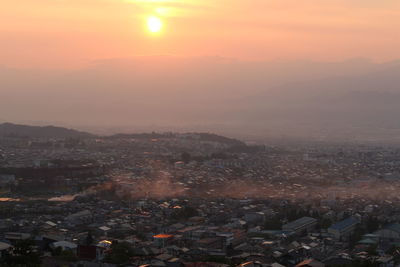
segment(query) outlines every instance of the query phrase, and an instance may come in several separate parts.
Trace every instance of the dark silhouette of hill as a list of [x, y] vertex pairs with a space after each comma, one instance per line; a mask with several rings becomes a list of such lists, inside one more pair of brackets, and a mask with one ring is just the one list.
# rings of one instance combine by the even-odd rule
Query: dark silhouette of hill
[[[0, 126], [0, 137], [16, 137], [51, 138], [92, 138], [97, 136], [89, 133], [61, 127], [49, 126], [33, 126], [8, 123], [2, 123]], [[128, 134], [122, 133], [103, 137], [112, 139], [131, 138], [138, 139], [181, 138], [209, 142], [215, 142], [225, 144], [231, 147], [241, 148], [246, 147], [245, 143], [239, 140], [211, 133], [189, 133], [185, 134], [171, 133], [156, 133], [154, 132], [150, 133], [136, 133]]]
[[109, 136], [108, 137], [108, 138], [115, 139], [125, 138], [140, 139], [150, 139], [165, 138], [169, 136], [168, 134], [154, 133], [135, 133], [131, 134], [123, 133], [116, 134]]
[[61, 127], [49, 126], [36, 126], [22, 125], [10, 123], [4, 123], [0, 125], [0, 137], [12, 136], [19, 137], [24, 137], [47, 138], [84, 138], [93, 137], [93, 135], [88, 133], [66, 128]]
[[[187, 134], [186, 133], [184, 138], [189, 139], [202, 141], [209, 142], [215, 142], [225, 144], [234, 147], [239, 147], [246, 146], [246, 144], [239, 140], [222, 136], [216, 134], [208, 133], [191, 133]], [[171, 133], [156, 133], [147, 133], [125, 134], [116, 134], [108, 137], [115, 139], [122, 138], [145, 139], [169, 138], [173, 138], [177, 137], [177, 134]]]

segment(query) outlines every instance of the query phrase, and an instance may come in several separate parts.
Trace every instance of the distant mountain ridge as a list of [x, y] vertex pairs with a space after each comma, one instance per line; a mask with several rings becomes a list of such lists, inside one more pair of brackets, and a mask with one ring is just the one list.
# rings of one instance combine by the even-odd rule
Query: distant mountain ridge
[[12, 136], [19, 137], [24, 137], [47, 138], [87, 138], [95, 136], [89, 133], [88, 133], [62, 127], [50, 126], [34, 126], [24, 125], [9, 123], [2, 123], [0, 126], [0, 137], [8, 137]]
[[246, 146], [246, 144], [239, 140], [219, 135], [210, 133], [198, 133], [196, 132], [194, 133], [179, 134], [175, 133], [147, 133], [125, 134], [117, 134], [109, 136], [109, 138], [113, 138], [115, 139], [122, 138], [145, 139], [153, 139], [164, 138], [181, 137], [186, 136], [183, 138], [204, 141], [214, 142], [226, 144], [230, 146]]
[[[9, 123], [2, 123], [0, 126], [0, 137], [22, 137], [45, 138], [91, 138], [96, 137], [96, 135], [89, 133], [63, 127], [49, 126], [36, 126], [24, 125]], [[152, 133], [143, 133], [121, 134], [116, 134], [108, 136], [103, 136], [106, 138], [116, 139], [123, 138], [148, 139], [168, 138], [177, 137], [202, 141], [216, 142], [226, 144], [232, 147], [242, 147], [247, 145], [239, 140], [211, 133], [188, 133], [184, 134], [176, 133]]]
[[176, 131], [205, 132], [216, 132], [258, 141], [292, 139], [346, 141], [361, 141], [394, 140], [400, 143], [400, 104], [400, 61], [381, 63], [360, 59], [338, 62], [259, 62], [213, 59], [178, 59], [172, 58], [140, 58], [99, 62], [90, 67], [74, 71], [61, 70], [56, 72], [0, 68], [1, 94], [0, 116], [11, 121], [55, 121], [72, 125], [80, 125], [97, 132], [107, 134], [138, 129], [142, 132], [164, 129], [184, 129]]

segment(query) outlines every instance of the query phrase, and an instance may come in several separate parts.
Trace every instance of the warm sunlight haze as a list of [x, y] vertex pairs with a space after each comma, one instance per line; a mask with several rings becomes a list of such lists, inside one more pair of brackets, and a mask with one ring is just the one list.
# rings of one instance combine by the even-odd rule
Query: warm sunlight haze
[[158, 33], [162, 30], [163, 24], [162, 20], [159, 18], [154, 16], [150, 16], [147, 20], [147, 24], [148, 30], [152, 33]]
[[[368, 58], [378, 62], [393, 60], [399, 56], [400, 38], [400, 1], [393, 0], [251, 0], [74, 0], [2, 0], [0, 12], [0, 63], [7, 66], [53, 68], [72, 68], [85, 66], [96, 60], [115, 58], [127, 58], [135, 56], [170, 55], [182, 57], [216, 56], [246, 60], [266, 61], [271, 60], [294, 60], [339, 61], [354, 58]], [[166, 31], [169, 32], [156, 40], [148, 35], [157, 35]]]

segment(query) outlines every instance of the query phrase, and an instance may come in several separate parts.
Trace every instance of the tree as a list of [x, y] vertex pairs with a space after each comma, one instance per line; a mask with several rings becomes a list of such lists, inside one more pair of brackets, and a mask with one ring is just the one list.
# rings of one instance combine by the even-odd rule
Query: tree
[[357, 225], [352, 235], [351, 234], [349, 238], [349, 242], [350, 248], [352, 248], [356, 245], [358, 241], [360, 241], [362, 237], [365, 233], [365, 232], [364, 228], [359, 225]]
[[375, 217], [370, 217], [367, 219], [366, 226], [368, 232], [373, 232], [377, 230], [378, 230], [379, 226], [379, 220]]
[[377, 251], [377, 247], [379, 246], [375, 245], [370, 245], [367, 250], [368, 254], [373, 256], [377, 256], [379, 255]]
[[33, 240], [21, 240], [16, 243], [13, 250], [13, 254], [6, 254], [2, 259], [2, 263], [0, 266], [8, 266], [12, 267], [16, 266], [37, 267], [41, 266], [41, 254], [34, 249], [34, 245], [35, 245]]
[[64, 261], [70, 262], [74, 262], [78, 261], [78, 257], [75, 255], [73, 251], [69, 250], [63, 250], [60, 255], [59, 258]]
[[125, 242], [114, 242], [111, 246], [111, 250], [107, 255], [104, 261], [108, 263], [119, 264], [123, 264], [129, 262], [130, 258], [135, 255], [132, 247], [129, 243]]
[[54, 248], [51, 252], [53, 257], [54, 256], [60, 256], [62, 252], [62, 247], [58, 247]]
[[88, 245], [88, 246], [92, 244], [94, 240], [94, 237], [93, 239], [92, 235], [90, 231], [88, 233], [85, 242], [86, 240], [86, 245]]

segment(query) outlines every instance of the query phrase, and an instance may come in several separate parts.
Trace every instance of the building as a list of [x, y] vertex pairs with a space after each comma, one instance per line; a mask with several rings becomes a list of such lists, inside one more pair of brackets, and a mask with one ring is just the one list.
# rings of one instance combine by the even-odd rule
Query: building
[[261, 267], [264, 265], [259, 262], [251, 261], [250, 262], [246, 262], [239, 265], [236, 267]]
[[316, 224], [317, 224], [317, 220], [313, 218], [309, 217], [303, 217], [301, 218], [286, 224], [282, 226], [282, 230], [284, 231], [288, 231], [297, 233], [298, 234], [309, 231], [313, 230]]
[[341, 221], [334, 224], [328, 228], [328, 233], [332, 234], [336, 240], [345, 239], [346, 239], [352, 234], [356, 227], [359, 222], [358, 220], [352, 217], [350, 217], [346, 219]]
[[209, 237], [211, 238], [206, 238], [199, 240], [196, 242], [196, 246], [200, 248], [211, 249], [222, 249], [223, 247], [223, 238], [221, 237]]
[[29, 233], [22, 233], [12, 232], [8, 232], [4, 234], [4, 238], [7, 240], [8, 240], [13, 243], [15, 243], [22, 240], [26, 240], [32, 237], [31, 236]]
[[398, 223], [394, 223], [386, 226], [382, 229], [379, 230], [373, 233], [379, 237], [379, 239], [388, 241], [393, 242], [399, 242], [400, 240], [400, 224]]
[[314, 259], [308, 259], [306, 260], [305, 260], [296, 265], [295, 267], [325, 267], [325, 264]]
[[50, 247], [56, 249], [54, 248], [59, 248], [64, 251], [69, 250], [67, 251], [71, 251], [75, 254], [76, 253], [77, 245], [74, 243], [66, 241], [58, 241], [51, 244], [50, 243]]

